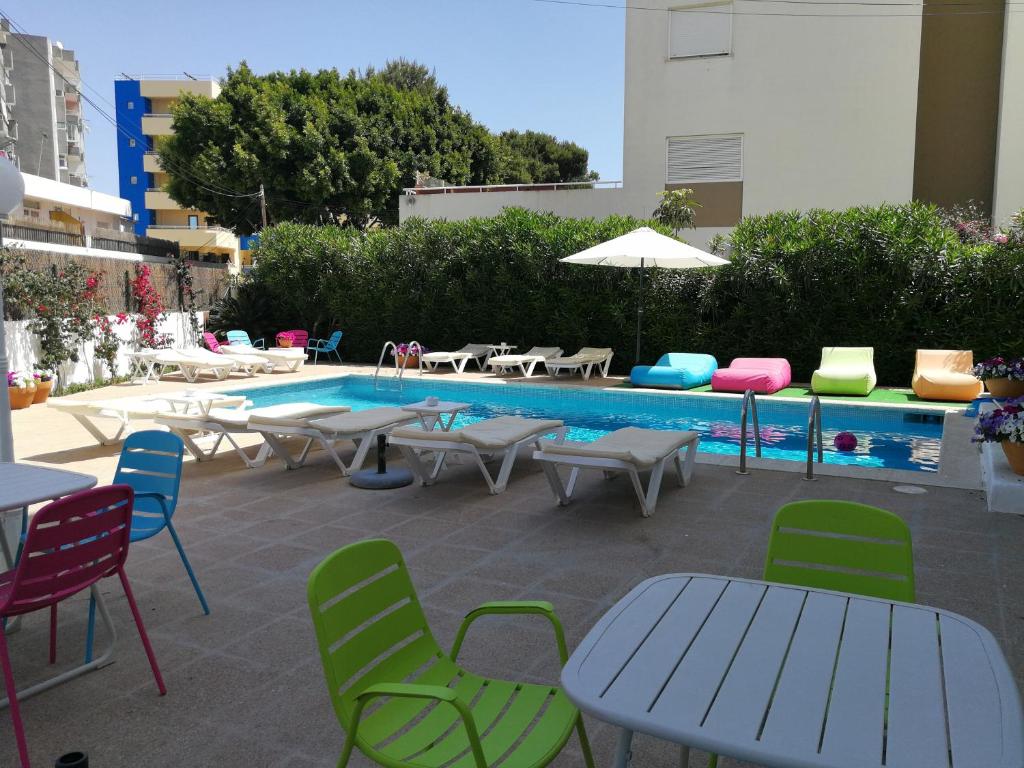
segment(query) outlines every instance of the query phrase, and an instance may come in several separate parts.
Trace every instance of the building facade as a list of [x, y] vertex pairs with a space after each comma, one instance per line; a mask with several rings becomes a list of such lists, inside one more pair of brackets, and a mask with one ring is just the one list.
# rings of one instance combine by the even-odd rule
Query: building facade
[[115, 82], [115, 99], [118, 130], [117, 140], [120, 196], [131, 202], [135, 217], [136, 234], [179, 242], [181, 252], [198, 261], [227, 262], [236, 268], [240, 267], [240, 241], [232, 231], [219, 225], [203, 211], [181, 208], [163, 189], [168, 177], [158, 160], [157, 145], [161, 138], [172, 134], [172, 108], [182, 93], [187, 92], [215, 98], [221, 89], [213, 79], [170, 78], [124, 78]]
[[430, 190], [409, 190], [400, 202], [400, 217], [465, 218], [517, 204], [575, 217], [580, 206], [558, 198], [586, 194], [602, 204], [589, 215], [601, 215], [613, 198], [616, 212], [645, 217], [652, 215], [662, 191], [684, 187], [696, 190], [698, 230], [686, 237], [697, 245], [734, 226], [742, 217], [780, 210], [834, 209], [916, 199], [947, 206], [974, 200], [1000, 224], [1024, 205], [1024, 20], [1003, 0], [965, 9], [955, 3], [926, 1], [923, 5], [852, 4], [829, 0], [807, 5], [748, 0], [654, 0], [626, 10], [623, 176], [621, 190], [558, 192], [518, 190], [483, 195], [439, 194]]
[[0, 103], [0, 149], [6, 150], [23, 172], [80, 187], [87, 186], [84, 143], [85, 125], [83, 119], [80, 92], [81, 80], [78, 62], [73, 51], [44, 36], [12, 33], [5, 21], [0, 29], [3, 93]]

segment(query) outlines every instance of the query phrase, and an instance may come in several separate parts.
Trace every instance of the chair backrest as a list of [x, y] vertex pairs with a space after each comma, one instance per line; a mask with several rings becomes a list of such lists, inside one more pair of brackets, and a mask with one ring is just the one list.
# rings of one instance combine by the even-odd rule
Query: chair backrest
[[[125, 439], [114, 477], [114, 483], [131, 486], [135, 494], [158, 493], [164, 499], [169, 516], [173, 515], [178, 500], [184, 450], [183, 440], [173, 433], [155, 430], [143, 430], [131, 434]], [[157, 499], [136, 497], [133, 513], [140, 516], [156, 516], [163, 520], [163, 511]]]
[[329, 351], [335, 349], [338, 345], [343, 335], [341, 331], [334, 331], [329, 338], [327, 342], [326, 347]]
[[214, 353], [222, 353], [220, 346], [220, 344], [213, 333], [204, 331], [202, 335], [207, 348]]
[[10, 616], [22, 614], [52, 605], [85, 589], [101, 579], [116, 572], [124, 563], [129, 546], [133, 499], [133, 490], [125, 485], [112, 485], [76, 493], [51, 503], [39, 510], [32, 519], [27, 532], [21, 556], [14, 570], [10, 588], [0, 606], [0, 616]]
[[285, 332], [293, 334], [293, 348], [300, 348], [304, 349], [307, 347], [309, 335], [307, 331], [303, 330], [290, 330]]
[[490, 345], [486, 344], [479, 344], [469, 343], [457, 351], [459, 352], [468, 353], [475, 356], [479, 356], [487, 354], [490, 349]]
[[917, 349], [916, 354], [916, 370], [937, 370], [970, 374], [974, 366], [973, 357], [973, 352], [969, 350], [931, 350]]
[[380, 682], [401, 682], [412, 673], [443, 655], [430, 631], [401, 554], [394, 543], [381, 539], [369, 539], [345, 546], [324, 559], [310, 574], [307, 585], [307, 597], [330, 695], [338, 719], [346, 729], [350, 728], [356, 696], [368, 686]]
[[252, 343], [247, 332], [243, 330], [231, 330], [226, 333], [229, 345], [252, 346]]
[[911, 534], [903, 520], [888, 511], [855, 502], [832, 500], [810, 500], [787, 504], [778, 511], [773, 522], [763, 577], [769, 581], [834, 590], [881, 598], [912, 602], [916, 599]]
[[532, 347], [526, 354], [527, 356], [540, 357], [548, 359], [557, 357], [563, 354], [564, 349], [555, 347]]
[[591, 359], [597, 358], [603, 360], [614, 354], [612, 348], [599, 348], [583, 347], [572, 357], [576, 358]]
[[873, 368], [873, 347], [823, 347], [820, 367], [832, 366]]

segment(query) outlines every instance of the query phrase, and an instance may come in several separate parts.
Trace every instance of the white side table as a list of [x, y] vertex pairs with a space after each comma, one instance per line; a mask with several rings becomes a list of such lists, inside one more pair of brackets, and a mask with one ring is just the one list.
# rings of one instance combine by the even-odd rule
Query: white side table
[[[425, 400], [417, 403], [401, 406], [402, 410], [414, 413], [419, 417], [421, 424], [426, 431], [432, 431], [436, 426], [440, 426], [441, 431], [447, 432], [451, 430], [458, 413], [468, 410], [472, 404], [459, 402], [442, 401], [430, 406]], [[449, 413], [447, 420], [443, 417]]]

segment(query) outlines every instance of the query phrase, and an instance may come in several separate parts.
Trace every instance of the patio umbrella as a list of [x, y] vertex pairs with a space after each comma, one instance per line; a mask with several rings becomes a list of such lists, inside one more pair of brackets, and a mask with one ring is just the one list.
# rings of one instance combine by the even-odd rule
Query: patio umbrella
[[662, 235], [647, 227], [642, 227], [631, 232], [587, 249], [574, 255], [561, 259], [562, 262], [577, 264], [596, 265], [640, 269], [637, 312], [636, 363], [640, 362], [640, 347], [643, 307], [643, 289], [644, 273], [649, 266], [670, 269], [684, 269], [720, 266], [729, 263], [726, 259], [710, 254], [673, 238]]

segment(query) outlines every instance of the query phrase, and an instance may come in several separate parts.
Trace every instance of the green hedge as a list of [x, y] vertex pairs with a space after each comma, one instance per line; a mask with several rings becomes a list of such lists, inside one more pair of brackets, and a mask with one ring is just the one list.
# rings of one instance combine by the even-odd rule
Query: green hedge
[[[933, 207], [915, 204], [831, 212], [783, 213], [745, 219], [728, 240], [731, 264], [714, 270], [648, 270], [643, 357], [649, 363], [668, 350], [710, 352], [724, 365], [735, 356], [784, 356], [791, 361], [795, 381], [808, 381], [825, 345], [873, 345], [876, 350], [876, 366], [881, 384], [908, 385], [916, 348], [970, 348], [980, 358], [998, 353], [1024, 355], [1024, 247], [1017, 245], [964, 245]], [[455, 349], [470, 341], [506, 341], [523, 347], [558, 344], [570, 353], [585, 345], [614, 347], [618, 353], [612, 370], [627, 372], [633, 359], [637, 278], [634, 270], [560, 264], [558, 259], [647, 223], [626, 217], [575, 220], [510, 208], [497, 217], [457, 222], [412, 220], [399, 227], [364, 233], [342, 228], [284, 224], [264, 231], [250, 285], [214, 319], [225, 330], [243, 323], [251, 332], [268, 333], [287, 327], [304, 327], [318, 335], [344, 329], [343, 353], [348, 361], [376, 362], [383, 341], [417, 339], [433, 349]]]

